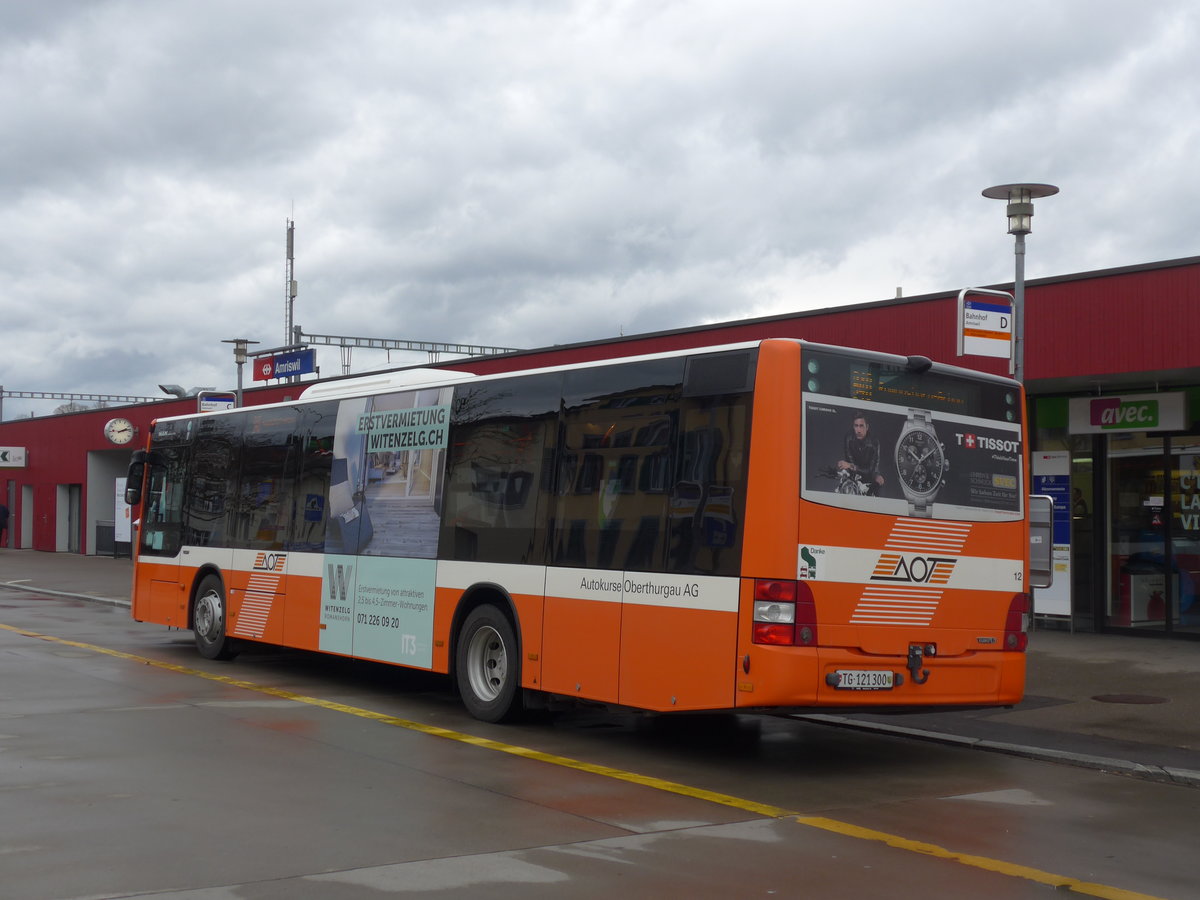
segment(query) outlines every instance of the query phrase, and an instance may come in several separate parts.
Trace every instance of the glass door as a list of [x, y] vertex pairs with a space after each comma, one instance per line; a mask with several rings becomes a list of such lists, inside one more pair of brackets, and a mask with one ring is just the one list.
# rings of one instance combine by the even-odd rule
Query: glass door
[[1169, 583], [1166, 555], [1168, 485], [1164, 476], [1164, 443], [1162, 438], [1141, 433], [1112, 435], [1109, 454], [1109, 534], [1110, 556], [1109, 587], [1105, 609], [1105, 626], [1163, 630], [1166, 626]]
[[1200, 436], [1180, 436], [1172, 438], [1170, 455], [1172, 512], [1170, 536], [1172, 553], [1170, 568], [1176, 582], [1174, 590], [1176, 616], [1173, 630], [1200, 634], [1200, 519]]

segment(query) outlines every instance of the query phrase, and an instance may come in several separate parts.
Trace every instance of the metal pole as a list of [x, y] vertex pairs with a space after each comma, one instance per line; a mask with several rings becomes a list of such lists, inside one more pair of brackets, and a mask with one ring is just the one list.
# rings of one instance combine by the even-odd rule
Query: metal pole
[[1014, 376], [1017, 381], [1024, 383], [1025, 327], [1024, 293], [1025, 269], [1025, 233], [1016, 233], [1015, 238], [1014, 323]]
[[294, 317], [294, 302], [297, 294], [294, 270], [294, 223], [290, 218], [287, 222], [286, 243], [285, 274], [285, 345], [291, 340]]
[[233, 344], [234, 357], [237, 370], [237, 378], [236, 399], [238, 408], [242, 408], [243, 394], [243, 366], [247, 359], [248, 348], [249, 344], [258, 344], [259, 342], [246, 339], [227, 339], [222, 342]]
[[1024, 382], [1024, 339], [1025, 325], [1024, 302], [1025, 258], [1025, 235], [1031, 232], [1031, 222], [1034, 211], [1033, 200], [1058, 194], [1058, 186], [1038, 183], [1014, 183], [989, 187], [982, 192], [985, 198], [1007, 200], [1008, 232], [1015, 236], [1015, 258], [1013, 344], [1013, 357], [1010, 370], [1016, 380]]

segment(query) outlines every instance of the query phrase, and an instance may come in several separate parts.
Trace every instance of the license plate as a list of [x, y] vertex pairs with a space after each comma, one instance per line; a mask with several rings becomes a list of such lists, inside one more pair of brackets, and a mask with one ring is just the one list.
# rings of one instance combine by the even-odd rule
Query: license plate
[[894, 673], [889, 670], [838, 670], [835, 674], [837, 678], [835, 688], [843, 690], [891, 690], [894, 685]]

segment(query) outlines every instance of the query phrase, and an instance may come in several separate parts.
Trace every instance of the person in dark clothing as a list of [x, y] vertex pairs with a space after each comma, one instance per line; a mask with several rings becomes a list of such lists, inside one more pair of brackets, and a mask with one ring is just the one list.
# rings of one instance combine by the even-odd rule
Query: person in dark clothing
[[867, 493], [873, 496], [884, 486], [885, 480], [879, 471], [880, 457], [880, 448], [878, 440], [870, 435], [870, 425], [864, 412], [856, 412], [852, 421], [852, 430], [845, 435], [843, 457], [837, 461], [837, 470], [847, 470], [858, 475], [868, 487]]
[[1072, 508], [1072, 515], [1075, 519], [1089, 516], [1089, 511], [1087, 503], [1080, 488], [1073, 489]]
[[9, 515], [9, 510], [7, 506], [0, 502], [0, 548], [7, 546], [7, 535]]

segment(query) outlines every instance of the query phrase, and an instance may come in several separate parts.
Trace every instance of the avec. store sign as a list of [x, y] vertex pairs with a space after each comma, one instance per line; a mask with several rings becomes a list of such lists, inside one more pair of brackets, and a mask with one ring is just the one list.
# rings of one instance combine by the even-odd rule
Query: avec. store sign
[[1072, 434], [1138, 431], [1171, 431], [1185, 429], [1185, 394], [1181, 392], [1152, 394], [1118, 395], [1095, 397], [1071, 398], [1069, 406], [1069, 427]]

